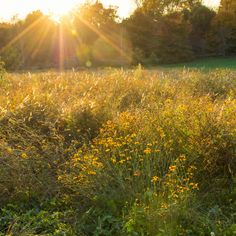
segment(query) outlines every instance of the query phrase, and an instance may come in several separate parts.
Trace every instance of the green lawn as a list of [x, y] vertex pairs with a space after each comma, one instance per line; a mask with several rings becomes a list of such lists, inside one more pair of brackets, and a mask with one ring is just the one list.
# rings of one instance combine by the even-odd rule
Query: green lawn
[[168, 65], [164, 65], [165, 68], [172, 68], [181, 67], [194, 68], [211, 69], [215, 69], [219, 68], [224, 69], [236, 69], [236, 57], [228, 57], [226, 58], [211, 58], [199, 59], [192, 62], [176, 64]]

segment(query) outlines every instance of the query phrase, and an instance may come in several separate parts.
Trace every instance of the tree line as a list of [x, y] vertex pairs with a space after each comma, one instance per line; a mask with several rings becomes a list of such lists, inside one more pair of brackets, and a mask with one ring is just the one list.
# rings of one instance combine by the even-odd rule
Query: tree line
[[137, 64], [153, 65], [165, 63], [175, 63], [189, 61], [199, 57], [218, 56], [228, 56], [236, 54], [236, 14], [232, 12], [215, 11], [205, 6], [198, 0], [136, 0], [137, 7], [133, 14], [124, 20], [119, 19], [116, 7], [105, 7], [98, 1], [83, 4], [57, 22], [40, 11], [35, 11], [29, 14], [22, 20], [16, 18], [9, 22], [0, 23], [0, 57], [8, 70], [28, 69], [57, 68], [63, 69], [68, 68], [87, 67], [104, 65], [111, 66]]

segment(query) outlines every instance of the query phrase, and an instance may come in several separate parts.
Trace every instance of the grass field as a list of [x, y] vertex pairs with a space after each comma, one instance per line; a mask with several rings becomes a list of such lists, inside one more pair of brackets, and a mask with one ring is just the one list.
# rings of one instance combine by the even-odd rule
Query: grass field
[[205, 69], [225, 69], [229, 69], [236, 70], [236, 57], [227, 57], [225, 58], [208, 58], [196, 60], [192, 62], [186, 63], [177, 64], [169, 65], [165, 65], [164, 68], [177, 68], [184, 67], [188, 68]]
[[235, 185], [236, 155], [236, 72], [232, 70], [215, 70], [209, 71], [177, 69], [169, 70], [145, 70], [139, 67], [134, 70], [108, 69], [93, 71], [56, 73], [56, 72], [12, 74], [1, 73], [0, 79], [0, 235], [25, 236], [32, 235], [57, 235], [143, 236], [236, 236], [236, 189]]

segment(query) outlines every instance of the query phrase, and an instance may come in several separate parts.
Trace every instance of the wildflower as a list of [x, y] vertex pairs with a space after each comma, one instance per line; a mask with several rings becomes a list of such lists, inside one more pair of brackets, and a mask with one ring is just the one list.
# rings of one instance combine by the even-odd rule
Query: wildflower
[[158, 127], [157, 130], [159, 134], [162, 139], [166, 136], [162, 128], [160, 127]]
[[158, 176], [153, 176], [151, 182], [156, 182], [160, 179], [159, 178]]
[[193, 188], [191, 189], [200, 189], [198, 187], [198, 183], [192, 183], [188, 184]]
[[96, 175], [96, 172], [94, 171], [88, 171], [88, 174], [91, 175]]
[[161, 206], [162, 209], [167, 209], [168, 207], [169, 206], [165, 203], [162, 203]]
[[125, 160], [120, 160], [119, 163], [121, 164], [123, 164], [127, 161]]
[[58, 176], [58, 178], [57, 178], [59, 181], [63, 179], [63, 177], [62, 176]]
[[173, 165], [174, 166], [170, 166], [169, 169], [172, 173], [173, 172], [177, 169], [177, 167]]
[[103, 168], [103, 164], [102, 163], [95, 160], [93, 160], [92, 163], [93, 166], [97, 168]]
[[179, 160], [182, 161], [186, 161], [186, 156], [184, 155], [180, 155]]
[[23, 159], [27, 159], [28, 157], [29, 156], [25, 153], [22, 153], [21, 156]]
[[7, 152], [10, 154], [14, 153], [12, 152], [14, 151], [10, 148], [7, 148]]
[[144, 151], [145, 154], [150, 154], [151, 153], [151, 149], [150, 148], [146, 148]]

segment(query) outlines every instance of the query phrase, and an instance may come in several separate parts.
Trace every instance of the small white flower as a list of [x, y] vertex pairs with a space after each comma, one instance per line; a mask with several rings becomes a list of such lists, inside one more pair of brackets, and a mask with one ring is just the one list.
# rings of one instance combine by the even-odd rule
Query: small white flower
[[215, 233], [213, 232], [211, 232], [210, 236], [215, 236]]

